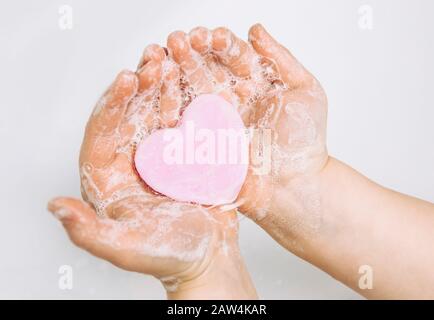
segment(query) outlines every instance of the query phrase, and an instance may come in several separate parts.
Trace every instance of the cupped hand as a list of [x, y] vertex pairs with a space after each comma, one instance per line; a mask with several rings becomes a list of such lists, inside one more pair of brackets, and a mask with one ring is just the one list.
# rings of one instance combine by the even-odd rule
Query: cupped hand
[[[78, 246], [126, 270], [154, 275], [161, 280], [168, 290], [173, 292], [188, 291], [182, 298], [255, 298], [256, 294], [239, 253], [237, 239], [238, 225], [235, 210], [215, 213], [215, 209], [193, 204], [175, 202], [150, 190], [137, 175], [133, 162], [133, 156], [137, 143], [151, 131], [170, 124], [176, 124], [176, 112], [186, 99], [178, 66], [167, 58], [164, 50], [155, 44], [146, 48], [137, 72], [124, 71], [119, 74], [113, 83], [97, 104], [88, 122], [79, 160], [83, 200], [62, 197], [49, 202], [49, 209], [60, 219], [72, 241]], [[204, 287], [199, 296], [193, 289]], [[205, 290], [214, 284], [218, 289]]]
[[327, 100], [324, 92], [318, 81], [295, 59], [288, 50], [274, 40], [259, 23], [250, 29], [248, 42], [243, 41], [226, 28], [218, 28], [212, 31], [199, 26], [186, 34], [180, 31], [172, 33], [168, 40], [169, 55], [180, 67], [183, 78], [188, 85], [188, 97], [206, 93], [220, 94], [237, 108], [246, 126], [251, 129], [250, 167], [248, 176], [239, 196], [236, 204], [241, 212], [260, 223], [274, 237], [283, 242], [288, 240], [290, 232], [312, 232], [317, 228], [321, 218], [318, 209], [317, 176], [327, 162], [326, 135]]

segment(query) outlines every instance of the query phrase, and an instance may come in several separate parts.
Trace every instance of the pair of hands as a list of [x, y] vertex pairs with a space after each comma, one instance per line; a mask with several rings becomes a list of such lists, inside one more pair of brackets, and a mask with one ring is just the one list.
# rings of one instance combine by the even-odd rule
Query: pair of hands
[[[225, 207], [209, 207], [177, 202], [155, 193], [144, 185], [135, 171], [133, 160], [135, 145], [154, 129], [175, 126], [184, 107], [198, 94], [212, 93], [221, 95], [236, 107], [247, 127], [271, 130], [269, 172], [257, 174], [252, 163], [245, 183], [236, 202], [239, 211], [257, 222], [279, 242], [288, 241], [287, 235], [292, 234], [291, 243], [313, 231], [320, 221], [313, 182], [328, 160], [325, 143], [327, 102], [325, 95], [317, 80], [281, 45], [269, 35], [261, 25], [254, 25], [249, 32], [249, 42], [245, 42], [223, 27], [212, 31], [199, 26], [189, 33], [175, 32], [168, 36], [167, 49], [151, 44], [145, 50], [136, 72], [122, 71], [97, 104], [88, 122], [80, 156], [80, 171], [84, 201], [71, 198], [56, 198], [49, 203], [49, 209], [60, 219], [73, 243], [95, 255], [104, 259], [123, 269], [153, 275], [162, 281], [171, 298], [256, 298], [256, 293], [246, 270], [238, 248], [238, 226], [236, 210]], [[290, 208], [289, 215], [281, 216], [278, 209], [284, 204]], [[294, 251], [301, 249], [295, 244]]]

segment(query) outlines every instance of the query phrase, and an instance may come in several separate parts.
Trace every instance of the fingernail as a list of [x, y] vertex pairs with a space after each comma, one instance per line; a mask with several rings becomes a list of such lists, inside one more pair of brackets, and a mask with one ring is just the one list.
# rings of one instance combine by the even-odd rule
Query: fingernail
[[224, 33], [224, 36], [219, 35], [219, 38], [216, 39], [214, 44], [213, 49], [218, 52], [223, 52], [227, 51], [233, 46], [233, 42], [232, 35], [229, 33]]
[[253, 41], [257, 42], [262, 35], [264, 34], [265, 28], [259, 23], [255, 24], [251, 27], [251, 32], [249, 32], [249, 41]]
[[55, 217], [60, 220], [63, 220], [71, 216], [72, 212], [67, 208], [63, 206], [62, 205], [59, 198], [55, 198], [48, 202], [47, 208], [54, 216]]

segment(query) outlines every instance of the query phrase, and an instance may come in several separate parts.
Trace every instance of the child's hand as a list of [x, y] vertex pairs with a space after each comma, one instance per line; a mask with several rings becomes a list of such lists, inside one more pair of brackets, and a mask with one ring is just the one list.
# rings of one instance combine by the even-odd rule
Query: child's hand
[[[182, 298], [255, 298], [256, 294], [239, 253], [237, 241], [237, 220], [235, 211], [216, 213], [201, 206], [176, 202], [154, 193], [146, 188], [134, 170], [133, 155], [135, 143], [153, 127], [160, 127], [160, 118], [156, 110], [165, 108], [180, 90], [179, 86], [171, 87], [171, 93], [167, 90], [177, 73], [176, 65], [168, 65], [162, 48], [150, 45], [145, 54], [144, 67], [137, 73], [122, 71], [98, 103], [88, 122], [80, 156], [80, 170], [82, 185], [82, 194], [86, 202], [70, 198], [56, 198], [49, 203], [49, 209], [60, 219], [73, 242], [91, 253], [127, 270], [153, 275], [160, 279], [168, 290], [169, 297]], [[169, 69], [163, 75], [163, 64]]]
[[[314, 207], [316, 201], [313, 188], [315, 177], [326, 164], [328, 157], [326, 146], [326, 131], [327, 101], [326, 96], [320, 84], [291, 54], [288, 50], [273, 39], [261, 25], [254, 25], [249, 32], [249, 40], [253, 48], [259, 55], [272, 61], [278, 77], [282, 84], [264, 95], [256, 104], [249, 123], [251, 127], [269, 130], [271, 137], [270, 142], [263, 138], [262, 163], [263, 169], [255, 171], [253, 166], [240, 198], [244, 200], [241, 210], [246, 214], [256, 220], [260, 221], [269, 215], [281, 215], [282, 211], [280, 207], [283, 201], [287, 204], [290, 198], [291, 213], [284, 218], [287, 229], [291, 226], [300, 229], [300, 225], [312, 223], [312, 227], [318, 223]], [[267, 165], [268, 160], [269, 170], [263, 170]], [[268, 221], [274, 218], [268, 217]]]
[[[328, 157], [325, 143], [326, 127], [327, 100], [325, 94], [317, 80], [283, 47], [268, 34], [261, 25], [256, 25], [251, 28], [249, 35], [250, 44], [237, 37], [228, 29], [218, 28], [212, 31], [202, 27], [195, 28], [188, 35], [180, 31], [172, 33], [168, 40], [169, 55], [178, 63], [193, 96], [205, 93], [216, 93], [221, 95], [234, 105], [240, 113], [246, 126], [255, 129], [264, 129], [262, 137], [258, 130], [254, 130], [254, 141], [263, 143], [262, 156], [258, 157], [259, 150], [254, 142], [251, 149], [251, 164], [248, 176], [237, 202], [242, 212], [258, 222], [272, 235], [280, 241], [292, 241], [287, 235], [299, 236], [295, 231], [302, 233], [309, 232], [316, 228], [320, 219], [317, 209], [316, 177], [327, 161]], [[268, 131], [271, 135], [271, 140], [266, 141]]]
[[[49, 208], [62, 222], [73, 242], [92, 253], [125, 269], [154, 275], [164, 282], [171, 298], [255, 298], [256, 294], [239, 253], [237, 242], [237, 223], [234, 211], [221, 212], [222, 208], [207, 209], [198, 205], [182, 204], [156, 194], [146, 188], [135, 172], [132, 159], [136, 143], [153, 129], [176, 125], [182, 110], [196, 95], [204, 93], [219, 93], [238, 109], [247, 127], [261, 129], [265, 139], [254, 139], [262, 148], [252, 148], [249, 174], [235, 205], [245, 214], [255, 220], [282, 245], [368, 297], [382, 298], [395, 297], [433, 297], [433, 260], [431, 252], [434, 205], [382, 188], [345, 165], [328, 156], [325, 143], [327, 102], [325, 94], [316, 79], [300, 65], [290, 53], [267, 34], [261, 25], [254, 25], [249, 32], [251, 46], [222, 27], [211, 32], [204, 28], [193, 29], [189, 35], [176, 31], [168, 37], [167, 53], [159, 46], [151, 45], [145, 51], [137, 73], [122, 72], [98, 104], [88, 123], [80, 157], [83, 201], [67, 198], [58, 198], [49, 203]], [[360, 265], [376, 272], [374, 289], [367, 291], [360, 284]], [[271, 141], [266, 140], [267, 132], [271, 133]]]
[[[252, 218], [283, 246], [299, 256], [314, 264], [367, 297], [380, 298], [432, 298], [434, 294], [434, 258], [432, 252], [434, 217], [434, 205], [429, 203], [382, 188], [342, 163], [328, 156], [326, 148], [326, 122], [327, 102], [325, 94], [317, 80], [298, 63], [289, 51], [276, 42], [260, 25], [254, 25], [249, 32], [250, 45], [236, 37], [227, 29], [219, 28], [211, 32], [204, 28], [195, 28], [189, 35], [179, 32], [170, 35], [168, 43], [169, 53], [180, 66], [193, 94], [210, 93], [219, 93], [237, 107], [246, 125], [256, 129], [263, 129], [263, 139], [257, 130], [251, 149], [251, 164], [249, 174], [237, 202], [242, 212]], [[266, 141], [267, 132], [271, 134], [271, 141]]]

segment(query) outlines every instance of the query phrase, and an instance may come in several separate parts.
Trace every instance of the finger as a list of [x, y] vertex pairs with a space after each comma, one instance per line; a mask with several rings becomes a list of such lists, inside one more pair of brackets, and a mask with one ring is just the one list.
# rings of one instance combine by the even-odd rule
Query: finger
[[111, 86], [99, 101], [87, 124], [86, 131], [81, 151], [80, 162], [89, 162], [98, 167], [111, 160], [116, 148], [116, 140], [113, 136], [121, 122], [129, 101], [133, 98], [137, 91], [138, 85], [138, 81], [136, 75], [130, 71], [122, 71]]
[[162, 61], [166, 58], [166, 53], [164, 49], [160, 46], [156, 44], [152, 44], [150, 45], [149, 45], [145, 48], [137, 68], [138, 70], [151, 60], [158, 61]]
[[166, 61], [165, 70], [163, 77], [162, 85], [161, 89], [160, 110], [160, 119], [162, 127], [171, 127], [175, 126], [180, 116], [180, 110], [183, 105], [183, 98], [182, 91], [180, 85], [180, 70], [178, 65], [171, 61]]
[[255, 65], [256, 61], [254, 53], [251, 47], [244, 41], [235, 36], [231, 31], [223, 27], [215, 29], [212, 33], [212, 46], [213, 52], [217, 55], [220, 60], [229, 70], [234, 75], [240, 77], [246, 77], [250, 76]]
[[160, 91], [162, 83], [163, 67], [164, 60], [160, 60], [151, 60], [138, 71], [139, 85], [139, 93], [142, 95], [138, 102], [134, 107], [135, 110], [129, 110], [128, 113], [132, 113], [137, 112], [142, 126], [148, 130], [159, 127], [158, 110], [155, 105], [156, 97], [160, 95]]
[[173, 57], [174, 61], [178, 63], [187, 80], [194, 90], [196, 94], [211, 93], [212, 91], [212, 80], [207, 72], [206, 66], [201, 56], [192, 49], [188, 36], [184, 32], [176, 31], [169, 35], [167, 42], [167, 44], [169, 51], [169, 55]]
[[49, 202], [48, 206], [48, 210], [52, 212], [55, 217], [61, 221], [69, 237], [74, 244], [96, 256], [109, 261], [116, 265], [121, 265], [123, 254], [119, 247], [115, 243], [119, 243], [124, 233], [114, 228], [115, 222], [108, 219], [104, 219], [98, 218], [94, 210], [86, 203], [80, 200], [71, 198], [56, 198]]
[[209, 29], [202, 27], [196, 27], [190, 31], [189, 36], [191, 46], [195, 51], [201, 55], [209, 70], [212, 75], [213, 79], [218, 83], [223, 84], [229, 81], [227, 71], [218, 60], [214, 55], [209, 54], [212, 50], [212, 33]]
[[262, 25], [256, 24], [249, 29], [249, 40], [257, 53], [275, 62], [283, 81], [291, 88], [296, 88], [306, 84], [306, 82], [312, 78], [308, 71], [306, 71], [302, 65], [295, 59], [289, 51], [269, 35]]
[[162, 61], [156, 60], [151, 60], [141, 68], [138, 72], [139, 85], [138, 88], [139, 93], [142, 93], [147, 90], [152, 90], [158, 87], [161, 81], [162, 73]]
[[197, 52], [202, 55], [204, 55], [210, 52], [211, 48], [212, 38], [212, 34], [210, 30], [204, 27], [196, 27], [189, 32], [189, 36], [191, 47]]
[[164, 49], [157, 45], [152, 45], [145, 49], [145, 56], [148, 51], [146, 63], [137, 71], [138, 83], [138, 95], [132, 100], [127, 109], [123, 123], [120, 130], [121, 145], [125, 145], [130, 143], [134, 134], [142, 134], [144, 129], [146, 131], [159, 126], [158, 115], [158, 110], [156, 110], [156, 101], [160, 93], [161, 84], [163, 69], [163, 65], [166, 59]]
[[207, 67], [210, 77], [215, 85], [213, 92], [221, 96], [233, 105], [238, 105], [238, 99], [231, 89], [227, 85], [231, 80], [225, 67], [218, 59], [215, 55], [211, 55], [208, 53], [212, 52], [212, 33], [209, 29], [202, 27], [196, 27], [190, 31], [189, 38], [191, 46], [196, 52], [200, 54]]

